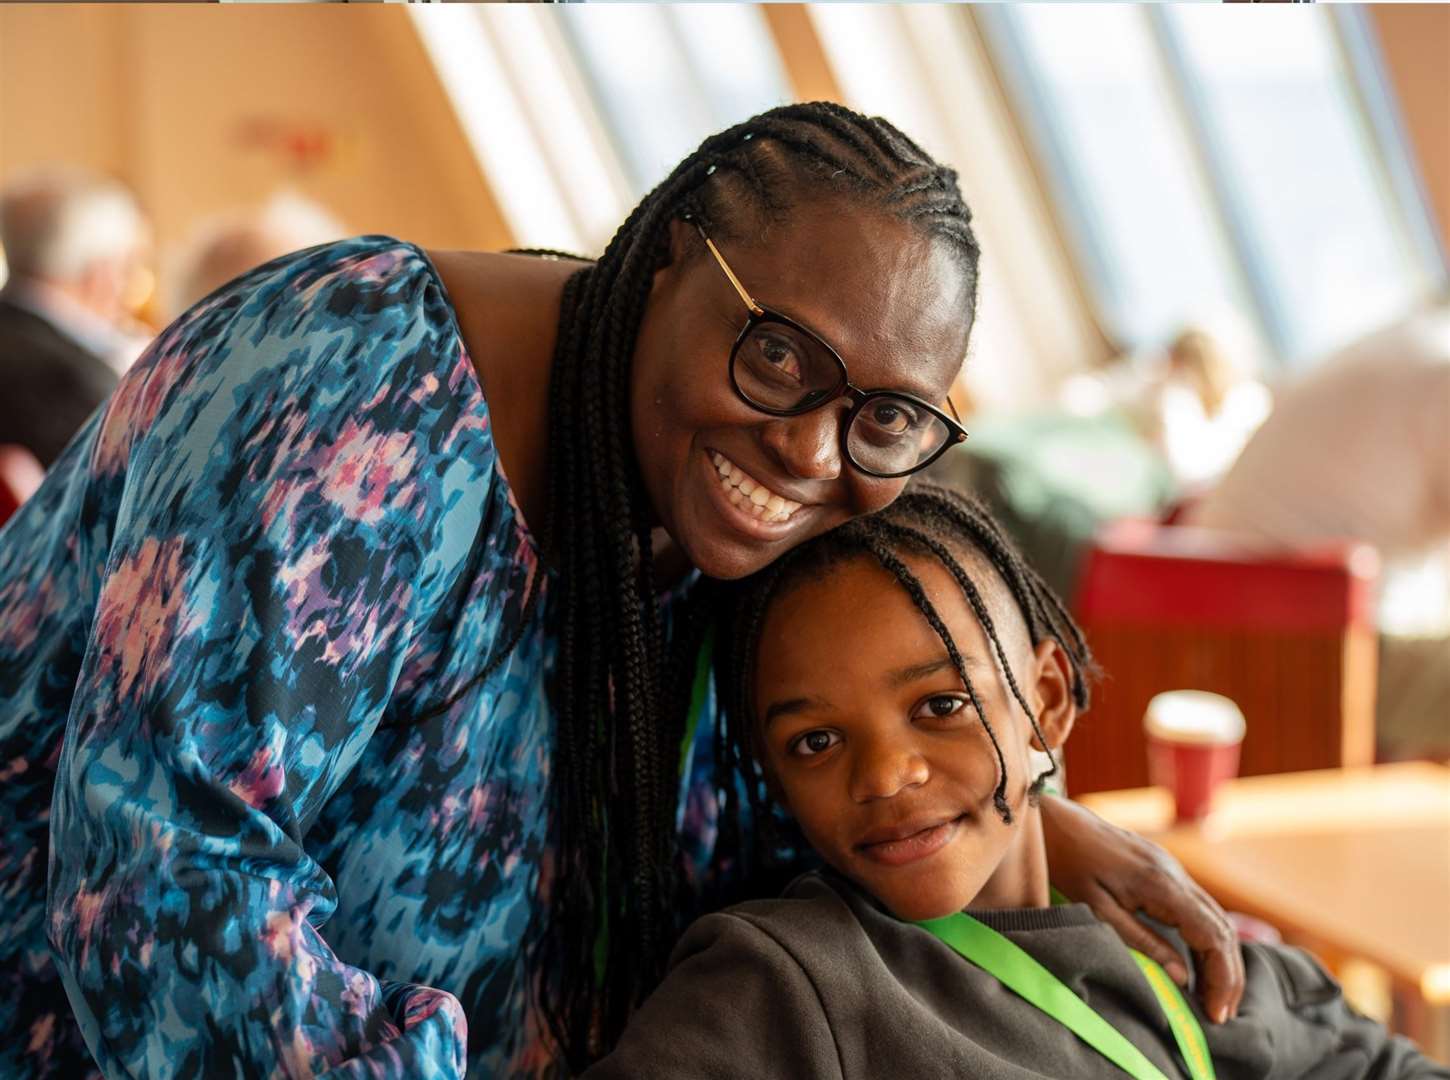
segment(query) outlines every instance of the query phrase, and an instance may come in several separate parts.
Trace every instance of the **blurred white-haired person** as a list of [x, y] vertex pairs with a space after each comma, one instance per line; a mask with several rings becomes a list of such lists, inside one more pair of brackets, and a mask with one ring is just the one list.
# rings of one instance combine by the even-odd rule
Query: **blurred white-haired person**
[[117, 378], [145, 344], [131, 316], [139, 284], [145, 287], [151, 233], [148, 221], [129, 190], [119, 182], [75, 167], [49, 166], [18, 174], [0, 190], [0, 241], [8, 271], [0, 299], [0, 444], [21, 444], [48, 466], [116, 384]]
[[259, 206], [230, 210], [206, 218], [194, 227], [173, 261], [163, 291], [165, 316], [170, 320], [207, 295], [247, 271], [273, 259], [304, 248], [341, 239], [349, 234], [345, 225], [327, 209], [312, 200], [292, 192], [279, 192]]

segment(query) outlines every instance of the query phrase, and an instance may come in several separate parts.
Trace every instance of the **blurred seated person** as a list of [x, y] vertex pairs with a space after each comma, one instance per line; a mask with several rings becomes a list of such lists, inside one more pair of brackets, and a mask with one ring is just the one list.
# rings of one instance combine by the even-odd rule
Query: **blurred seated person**
[[1193, 497], [1210, 487], [1227, 469], [1272, 408], [1272, 394], [1254, 375], [1250, 349], [1232, 314], [1221, 313], [1213, 319], [1214, 333], [1194, 325], [1181, 330], [1165, 347], [1118, 355], [1096, 370], [1080, 372], [1065, 380], [1058, 391], [1058, 406], [1072, 416], [1086, 419], [1115, 414], [1130, 423], [1162, 460], [1171, 477], [1177, 499]]
[[1164, 372], [1154, 385], [1147, 433], [1163, 453], [1182, 495], [1201, 491], [1220, 477], [1228, 468], [1273, 407], [1269, 390], [1246, 371], [1219, 339], [1202, 329], [1190, 328], [1180, 333], [1168, 346]]
[[118, 182], [72, 168], [46, 168], [24, 174], [0, 190], [0, 239], [9, 275], [0, 294], [0, 442], [24, 446], [47, 468], [115, 385], [119, 375], [139, 353], [149, 335], [131, 319], [139, 286], [150, 289], [144, 262], [150, 243], [149, 226], [131, 194]]
[[280, 256], [315, 245], [335, 241], [350, 235], [345, 225], [319, 204], [293, 193], [277, 193], [261, 206], [229, 211], [207, 218], [195, 227], [177, 259], [166, 293], [165, 311], [169, 321], [201, 299], [247, 271]]
[[1379, 617], [1381, 652], [1377, 721], [1382, 757], [1450, 754], [1450, 463], [1450, 306], [1440, 306], [1387, 328], [1331, 356], [1277, 394], [1276, 408], [1217, 486], [1188, 511], [1186, 523], [1253, 536], [1269, 549], [1298, 547], [1329, 539], [1358, 538], [1376, 545], [1385, 563]]

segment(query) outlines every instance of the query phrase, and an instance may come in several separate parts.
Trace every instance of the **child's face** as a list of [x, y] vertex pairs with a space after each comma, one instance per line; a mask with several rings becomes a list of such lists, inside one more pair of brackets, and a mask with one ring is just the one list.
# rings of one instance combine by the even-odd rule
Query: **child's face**
[[[907, 920], [934, 918], [968, 907], [1017, 847], [1025, 850], [1037, 837], [1026, 832], [1031, 725], [1013, 696], [991, 644], [954, 579], [935, 559], [906, 557], [956, 644], [1005, 757], [1014, 824], [1005, 825], [992, 803], [999, 775], [997, 755], [941, 640], [897, 580], [872, 560], [852, 558], [821, 579], [797, 585], [773, 603], [763, 626], [756, 669], [757, 749], [778, 798], [796, 818], [810, 842], [829, 863]], [[1020, 686], [1054, 750], [1066, 736], [1073, 714], [1066, 665], [1061, 649], [1050, 641], [1033, 648], [1023, 621], [1004, 585], [972, 561], [965, 564], [982, 593]]]

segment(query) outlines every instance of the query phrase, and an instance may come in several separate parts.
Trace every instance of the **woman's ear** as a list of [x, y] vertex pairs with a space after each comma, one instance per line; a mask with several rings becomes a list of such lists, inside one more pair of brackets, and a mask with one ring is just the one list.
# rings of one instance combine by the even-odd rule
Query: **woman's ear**
[[669, 240], [666, 251], [660, 255], [661, 260], [656, 266], [656, 271], [673, 266], [677, 267], [685, 263], [692, 244], [699, 243], [699, 235], [692, 224], [677, 217], [668, 222]]
[[1072, 729], [1076, 713], [1072, 690], [1071, 668], [1065, 651], [1054, 639], [1046, 638], [1034, 647], [1034, 677], [1031, 697], [1036, 700], [1038, 727], [1047, 745], [1043, 746], [1035, 734], [1032, 739], [1032, 746], [1039, 750], [1057, 752], [1066, 741]]

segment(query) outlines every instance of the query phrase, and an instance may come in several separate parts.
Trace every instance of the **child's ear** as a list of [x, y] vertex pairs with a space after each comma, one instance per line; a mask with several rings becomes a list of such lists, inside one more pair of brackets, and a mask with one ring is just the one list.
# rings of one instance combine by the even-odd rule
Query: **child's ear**
[[1076, 706], [1073, 698], [1071, 668], [1064, 650], [1054, 639], [1046, 638], [1034, 647], [1034, 663], [1035, 675], [1032, 696], [1036, 699], [1038, 726], [1047, 745], [1043, 747], [1035, 734], [1032, 739], [1032, 746], [1039, 750], [1058, 752], [1066, 741], [1072, 729], [1076, 714]]

